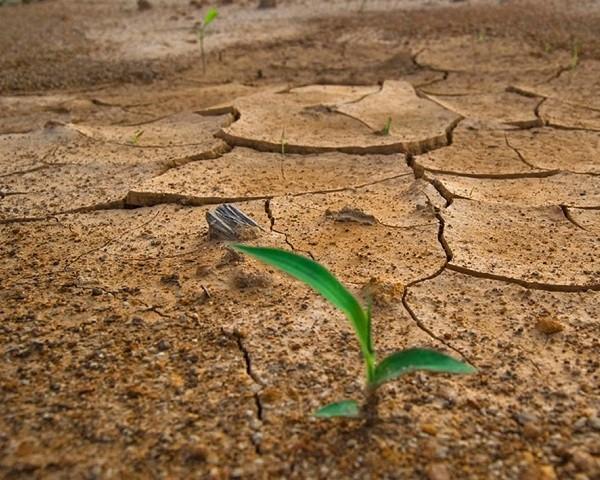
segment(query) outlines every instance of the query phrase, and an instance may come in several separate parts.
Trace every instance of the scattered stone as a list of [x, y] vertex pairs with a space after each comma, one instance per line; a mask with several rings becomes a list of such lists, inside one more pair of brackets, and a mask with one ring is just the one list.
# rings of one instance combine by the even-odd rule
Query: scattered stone
[[241, 241], [253, 240], [259, 237], [259, 233], [261, 228], [255, 221], [235, 206], [228, 204], [222, 204], [215, 209], [206, 213], [206, 219], [209, 227], [208, 236], [210, 240]]
[[591, 428], [597, 431], [600, 431], [600, 417], [594, 416], [595, 417], [590, 417], [588, 420], [588, 424], [589, 424]]
[[571, 460], [572, 462], [580, 472], [587, 473], [592, 475], [600, 471], [599, 466], [599, 462], [591, 455], [585, 451], [577, 449], [571, 452]]
[[587, 422], [587, 418], [585, 417], [579, 417], [573, 424], [573, 428], [574, 430], [579, 432], [585, 430], [585, 429]]
[[552, 465], [541, 465], [532, 461], [532, 463], [528, 464], [521, 472], [519, 476], [519, 480], [557, 480], [557, 476], [554, 469]]
[[430, 435], [434, 436], [438, 433], [438, 429], [436, 425], [432, 423], [424, 423], [422, 424], [421, 425], [421, 431]]
[[451, 480], [451, 476], [448, 468], [445, 463], [434, 463], [427, 466], [425, 471], [427, 476], [428, 480]]
[[556, 320], [552, 318], [547, 317], [543, 317], [538, 319], [535, 326], [537, 330], [544, 334], [549, 335], [555, 334], [560, 332], [564, 330], [564, 326]]
[[527, 422], [523, 427], [523, 436], [529, 440], [533, 440], [539, 437], [543, 434], [543, 429], [538, 425], [533, 422]]

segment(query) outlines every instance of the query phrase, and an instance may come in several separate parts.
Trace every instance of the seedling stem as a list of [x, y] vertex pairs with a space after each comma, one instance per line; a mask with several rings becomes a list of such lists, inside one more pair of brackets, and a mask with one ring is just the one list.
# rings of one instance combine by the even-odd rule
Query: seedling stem
[[218, 12], [215, 8], [211, 7], [207, 12], [204, 17], [198, 30], [198, 34], [200, 45], [202, 61], [203, 69], [203, 74], [207, 73], [206, 72], [206, 59], [204, 45], [204, 39], [205, 33], [207, 26], [215, 20], [218, 16]]

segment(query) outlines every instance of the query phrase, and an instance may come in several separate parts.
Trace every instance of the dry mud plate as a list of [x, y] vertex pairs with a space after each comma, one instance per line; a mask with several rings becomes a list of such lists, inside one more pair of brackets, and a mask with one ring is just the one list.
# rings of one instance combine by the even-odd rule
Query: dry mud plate
[[[390, 1], [272, 2], [271, 8], [257, 8], [258, 2], [218, 2], [219, 16], [205, 34], [207, 70], [203, 71], [196, 31], [208, 2], [153, 0], [146, 2], [0, 1], [0, 477], [5, 479], [228, 478], [316, 478], [600, 480], [600, 6], [598, 2]], [[373, 309], [373, 336], [379, 357], [414, 346], [437, 349], [478, 368], [470, 377], [413, 373], [380, 388], [378, 421], [316, 419], [311, 412], [330, 402], [364, 396], [359, 346], [344, 315], [302, 283], [231, 250], [207, 223], [221, 204], [233, 205], [251, 219], [240, 241], [290, 250], [321, 262]]]

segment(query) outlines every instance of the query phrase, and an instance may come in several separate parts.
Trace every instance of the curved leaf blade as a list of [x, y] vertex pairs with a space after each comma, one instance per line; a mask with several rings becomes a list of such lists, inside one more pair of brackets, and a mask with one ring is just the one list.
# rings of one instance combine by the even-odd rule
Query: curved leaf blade
[[218, 15], [218, 10], [213, 7], [211, 7], [207, 12], [204, 17], [203, 22], [203, 26], [205, 27], [211, 23], [216, 19]]
[[355, 418], [360, 416], [360, 409], [358, 403], [354, 400], [344, 400], [339, 402], [335, 402], [322, 407], [315, 412], [314, 416], [321, 418], [348, 417]]
[[459, 374], [466, 374], [475, 373], [476, 369], [468, 363], [457, 360], [450, 356], [434, 350], [421, 348], [413, 348], [396, 352], [381, 361], [376, 367], [372, 385], [377, 386], [388, 381], [395, 379], [404, 374], [420, 370], [433, 372]]
[[318, 263], [303, 256], [284, 250], [265, 247], [256, 247], [240, 244], [235, 244], [230, 246], [236, 250], [247, 254], [261, 261], [279, 269], [310, 286], [345, 314], [356, 332], [363, 350], [370, 351], [369, 321], [366, 314], [357, 299], [324, 267]]

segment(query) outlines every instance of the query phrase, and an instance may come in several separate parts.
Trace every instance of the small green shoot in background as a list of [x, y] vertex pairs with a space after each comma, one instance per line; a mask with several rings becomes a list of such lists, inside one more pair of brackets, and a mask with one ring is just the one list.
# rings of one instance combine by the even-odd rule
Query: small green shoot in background
[[346, 315], [357, 337], [365, 366], [366, 386], [365, 384], [366, 401], [362, 407], [355, 399], [344, 400], [326, 405], [315, 412], [316, 417], [358, 417], [363, 416], [368, 419], [376, 417], [376, 389], [384, 383], [395, 379], [404, 374], [416, 371], [424, 371], [463, 374], [475, 373], [476, 369], [470, 365], [437, 351], [423, 348], [411, 348], [393, 353], [378, 363], [372, 339], [371, 316], [371, 307], [365, 309], [355, 297], [324, 267], [315, 261], [288, 251], [273, 248], [257, 247], [239, 244], [233, 244], [232, 248], [279, 269], [310, 286]]
[[571, 66], [570, 64], [571, 69], [573, 69], [577, 67], [580, 61], [581, 47], [581, 46], [580, 42], [576, 41], [573, 44], [572, 48], [571, 57]]
[[284, 155], [285, 155], [286, 151], [286, 147], [287, 143], [285, 133], [285, 126], [282, 130], [281, 139], [281, 154]]
[[381, 129], [381, 134], [384, 136], [389, 136], [392, 123], [392, 119], [393, 118], [389, 117], [388, 118], [382, 130]]
[[140, 139], [144, 133], [144, 130], [140, 129], [141, 130], [136, 130], [128, 142], [132, 145], [138, 145]]
[[203, 70], [203, 74], [207, 73], [206, 72], [206, 61], [204, 45], [204, 38], [208, 25], [212, 23], [218, 16], [218, 12], [216, 8], [212, 7], [206, 13], [198, 30], [198, 36], [200, 45], [202, 60]]

